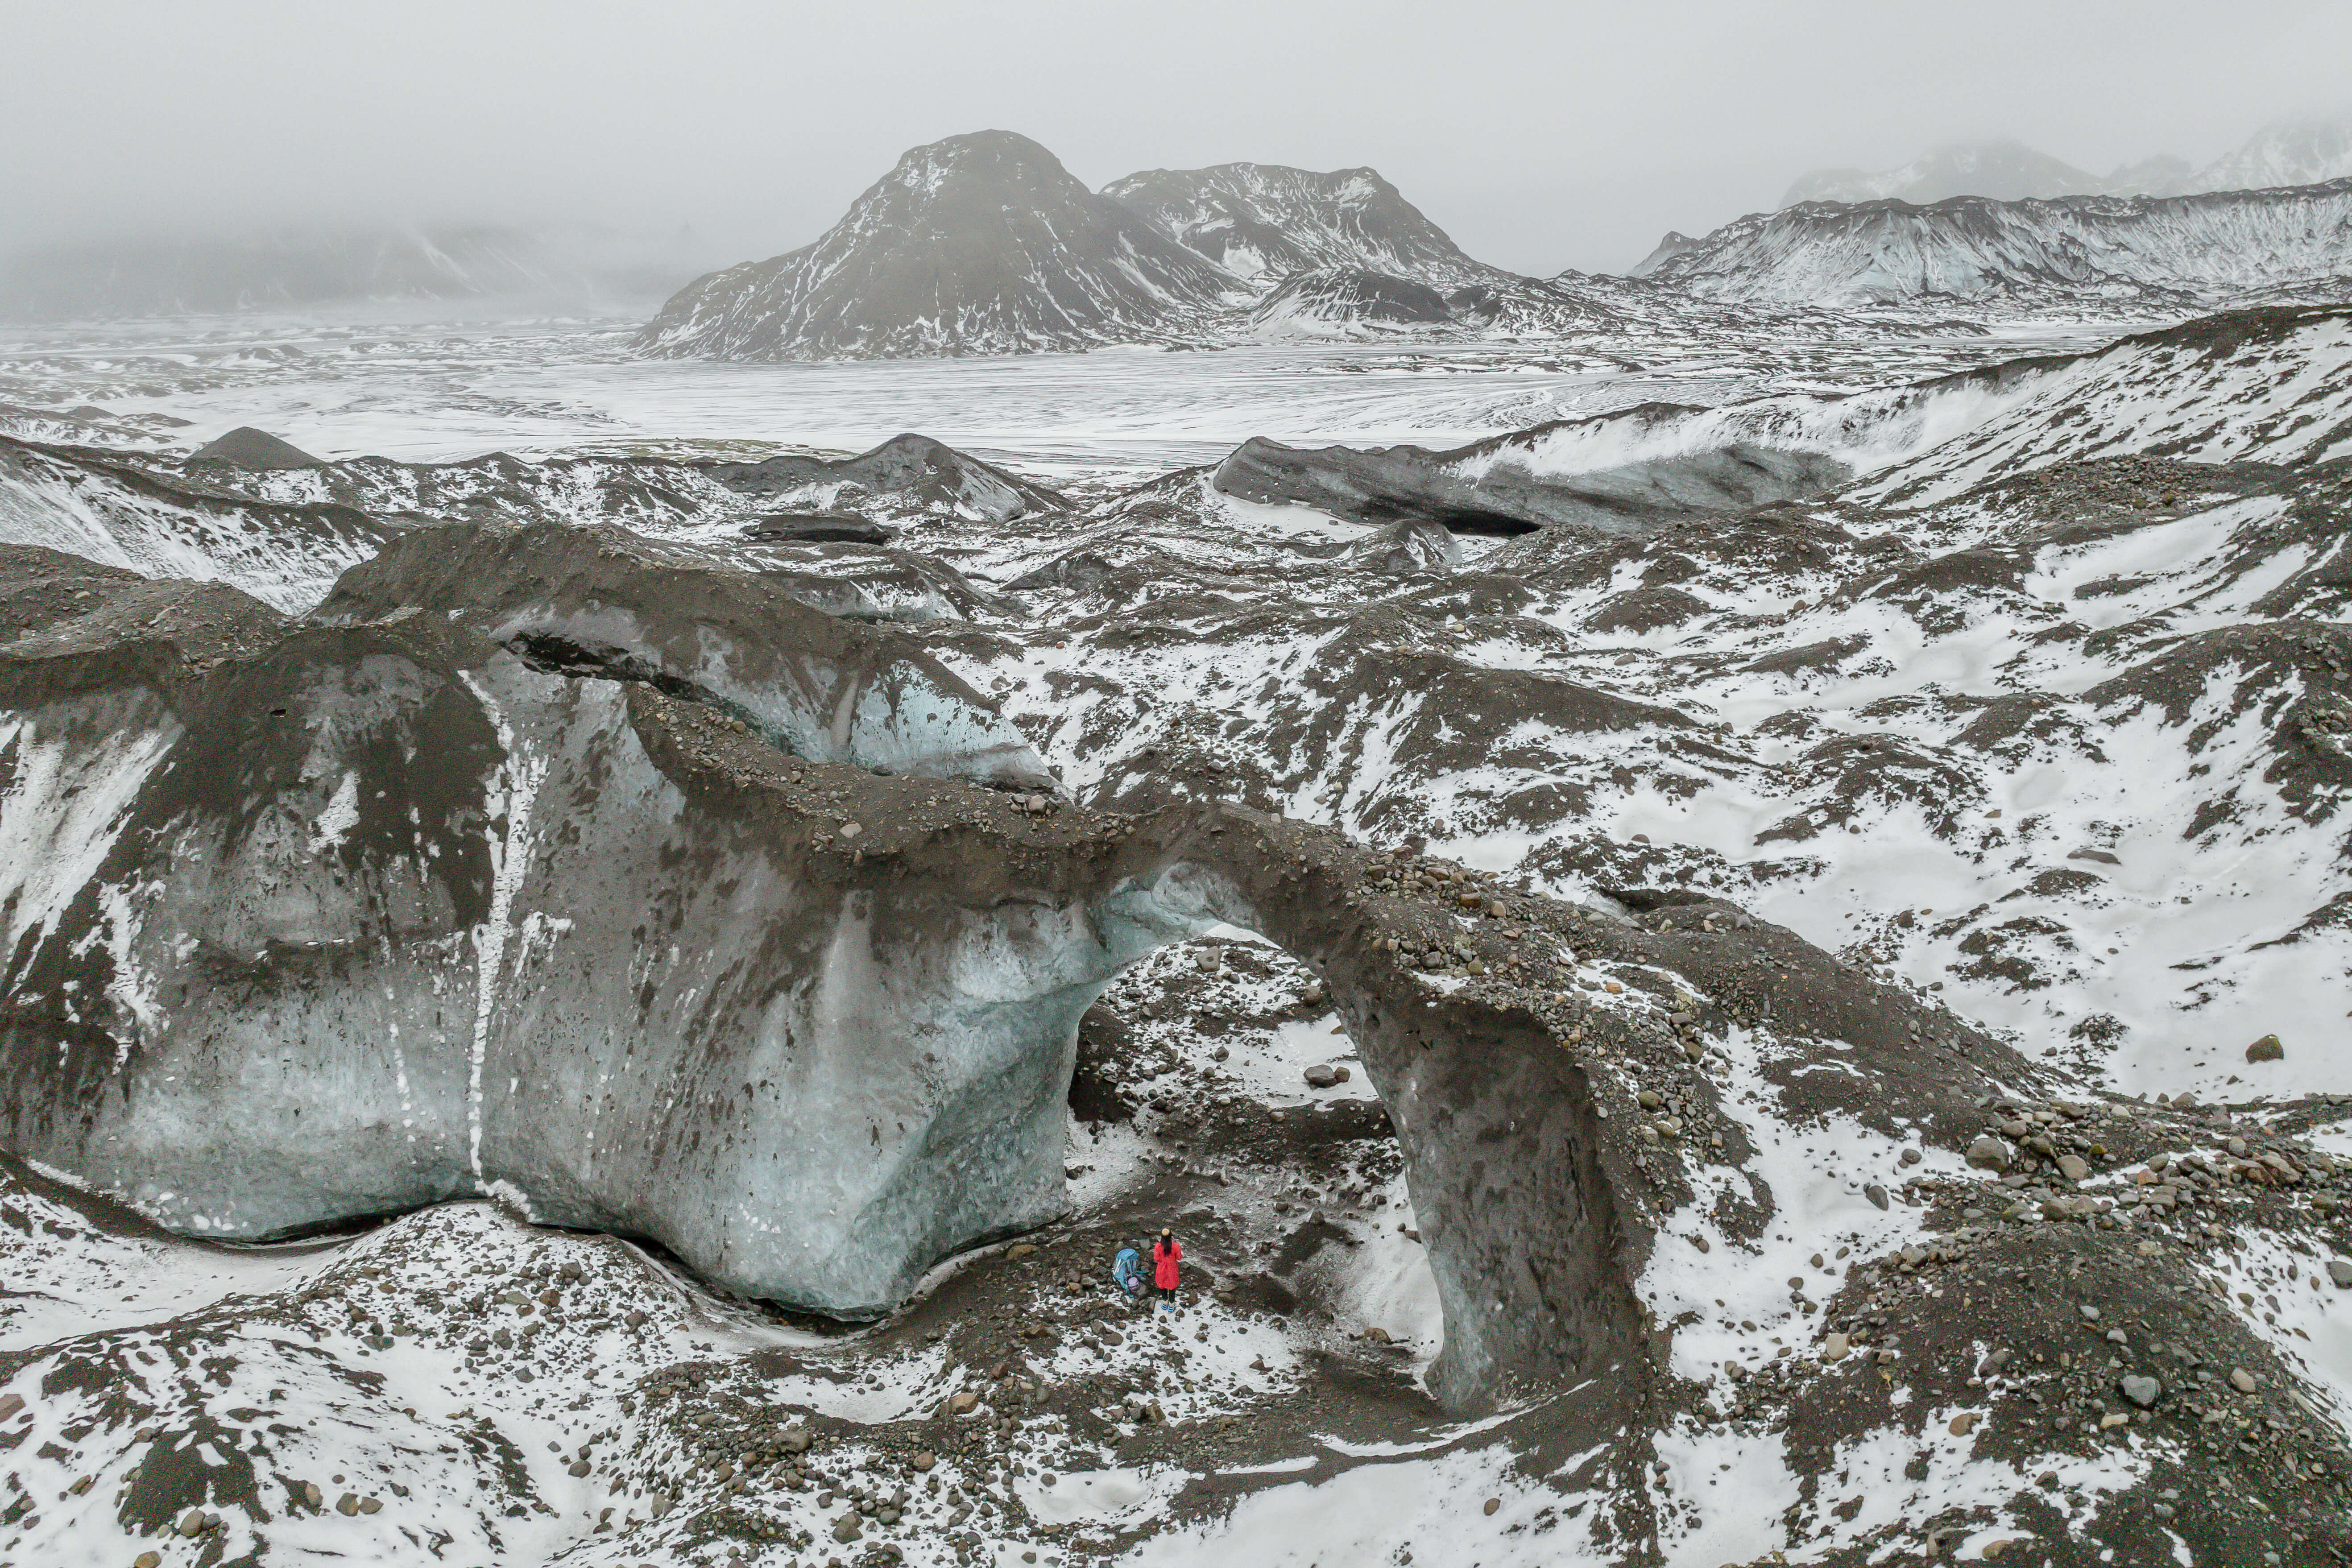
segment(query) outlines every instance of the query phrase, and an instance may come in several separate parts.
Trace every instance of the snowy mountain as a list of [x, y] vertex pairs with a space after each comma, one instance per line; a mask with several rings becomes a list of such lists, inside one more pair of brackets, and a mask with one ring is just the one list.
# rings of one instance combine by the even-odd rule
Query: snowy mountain
[[1893, 200], [1848, 205], [1821, 201], [1736, 220], [1653, 268], [1647, 281], [1658, 288], [1717, 300], [1853, 307], [1926, 300], [1987, 301], [2146, 299], [2213, 302], [2277, 297], [2339, 298], [2352, 286], [2352, 181], [2326, 184], [2163, 198], [2069, 197], [2007, 202], [1965, 195], [1924, 207]]
[[2184, 159], [2160, 153], [2118, 168], [2099, 184], [2098, 190], [2084, 193], [2122, 196], [2181, 195], [2191, 191], [2192, 166]]
[[1319, 173], [1254, 163], [1135, 174], [1089, 194], [1041, 146], [1008, 132], [982, 132], [913, 150], [821, 240], [802, 251], [703, 278], [671, 300], [636, 341], [641, 353], [752, 359], [891, 357], [1076, 350], [1117, 342], [1233, 342], [1251, 338], [1383, 336], [1407, 330], [1431, 339], [1547, 337], [1608, 320], [1585, 291], [1568, 282], [1530, 279], [1474, 261], [1371, 169]]
[[2154, 155], [2099, 177], [2011, 140], [1945, 147], [1895, 169], [1874, 172], [1844, 167], [1812, 171], [1794, 181], [1778, 205], [1782, 208], [1816, 201], [1856, 204], [1892, 198], [1924, 206], [1964, 195], [2004, 201], [2081, 195], [2171, 195], [2326, 183], [2352, 176], [2352, 116], [2283, 121], [2265, 127], [2241, 147], [2200, 169], [2170, 155]]
[[1443, 291], [1489, 279], [1500, 271], [1473, 260], [1372, 168], [1358, 168], [1325, 173], [1240, 162], [1192, 171], [1156, 170], [1132, 174], [1104, 186], [1102, 194], [1126, 205], [1236, 277], [1266, 283], [1303, 271], [1337, 268], [1405, 278]]
[[1007, 132], [981, 132], [912, 149], [816, 243], [787, 255], [705, 276], [671, 299], [636, 341], [646, 354], [768, 360], [996, 353], [1068, 350], [1162, 337], [1241, 289], [1236, 279], [1119, 204], [1088, 191], [1039, 144]]
[[2352, 116], [2284, 121], [2264, 128], [2244, 145], [2191, 175], [2181, 188], [2191, 191], [2248, 190], [2322, 183], [2352, 177]]
[[1850, 168], [1816, 170], [1798, 178], [1780, 199], [1782, 209], [1809, 202], [1862, 203], [1892, 198], [1924, 205], [1962, 195], [2008, 200], [2106, 193], [2105, 181], [2011, 140], [1942, 148], [1895, 169], [1873, 173]]
[[1627, 272], [1627, 276], [1637, 279], [1648, 277], [1666, 261], [1697, 246], [1700, 241], [1677, 231], [1669, 231], [1651, 252]]

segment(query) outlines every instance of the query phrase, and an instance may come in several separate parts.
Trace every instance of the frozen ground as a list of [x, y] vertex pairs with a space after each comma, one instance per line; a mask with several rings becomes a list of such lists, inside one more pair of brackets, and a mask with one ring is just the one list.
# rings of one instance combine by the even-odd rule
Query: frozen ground
[[625, 349], [635, 322], [365, 326], [203, 317], [186, 321], [0, 332], [0, 405], [100, 406], [119, 415], [164, 414], [192, 423], [170, 437], [190, 447], [244, 424], [266, 428], [314, 455], [450, 461], [488, 451], [760, 451], [774, 447], [858, 451], [909, 429], [1055, 481], [1213, 461], [1252, 435], [1296, 445], [1410, 443], [1441, 447], [1543, 422], [1650, 402], [1708, 405], [1766, 394], [1848, 391], [2035, 353], [2074, 350], [2111, 334], [2101, 327], [2074, 321], [1948, 335], [1761, 340], [1750, 347], [1668, 339], [1434, 350], [1391, 345], [1255, 346], [1193, 352], [1114, 348], [1086, 354], [763, 365], [634, 359]]
[[[1068, 787], [1110, 797], [1154, 770], [1382, 842], [1433, 852], [1623, 916], [1609, 889], [1679, 883], [1790, 930], [2123, 1096], [2352, 1091], [2336, 1047], [2351, 1004], [2337, 784], [2282, 772], [2336, 710], [2306, 703], [2342, 642], [2205, 645], [2256, 622], [2298, 616], [2341, 636], [2341, 486], [2209, 492], [2138, 456], [2305, 460], [2294, 409], [2346, 407], [2340, 331], [2293, 365], [2197, 382], [2198, 353], [2086, 365], [2044, 385], [1940, 394], [1928, 416], [1856, 436], [1822, 394], [1906, 416], [1903, 384], [2023, 354], [2077, 351], [2115, 334], [2098, 325], [1492, 347], [1247, 347], [778, 366], [639, 361], [621, 352], [632, 322], [341, 326], [236, 320], [20, 334], [0, 342], [0, 427], [34, 440], [79, 440], [76, 405], [113, 440], [182, 454], [234, 426], [257, 425], [324, 458], [851, 452], [911, 429], [1074, 491], [1087, 509], [1054, 517], [892, 519], [892, 548], [745, 554], [761, 569], [871, 584], [971, 683], [1003, 705]], [[1725, 1131], [1754, 1152], [1696, 1179], [1636, 1282], [1664, 1364], [1705, 1397], [1658, 1418], [1647, 1464], [1560, 1441], [1611, 1390], [1570, 1389], [1469, 1426], [1447, 1422], [1421, 1383], [1442, 1339], [1437, 1290], [1380, 1108], [1328, 1003], [1297, 964], [1241, 931], [1161, 952], [1120, 978], [1080, 1033], [1118, 1114], [1072, 1128], [1066, 1223], [941, 1267], [905, 1314], [847, 1336], [720, 1300], [637, 1249], [457, 1205], [341, 1237], [229, 1251], [175, 1239], [26, 1172], [6, 1178], [0, 1234], [0, 1565], [344, 1562], [1415, 1567], [1622, 1562], [1646, 1531], [1666, 1568], [1898, 1561], [1927, 1539], [1961, 1561], [2117, 1561], [2090, 1532], [2119, 1492], [2177, 1479], [2184, 1446], [2146, 1424], [2033, 1426], [2011, 1447], [1970, 1440], [1988, 1343], [1945, 1347], [1940, 1366], [1827, 1355], [1830, 1301], [1895, 1306], [2044, 1225], [2042, 1204], [2164, 1191], [2138, 1235], [2194, 1252], [2231, 1328], [2297, 1370], [2305, 1410], [2339, 1436], [2352, 1369], [2320, 1204], [2232, 1253], [2149, 1166], [2098, 1172], [2081, 1194], [1996, 1184], [1923, 1128], [1797, 1112], [1790, 1085], [1836, 1077], [1836, 1042], [1714, 1027], [1706, 1070]], [[1853, 505], [1708, 521], [1623, 547], [1418, 540], [1423, 570], [1359, 555], [1366, 530], [1214, 493], [1204, 481], [1118, 504], [1115, 484], [1214, 460], [1250, 436], [1294, 444], [1441, 446], [1644, 404], [1777, 400], [1723, 416], [1674, 415], [1672, 431], [1800, 429], [1821, 449], [1887, 468]], [[1170, 1318], [1131, 1316], [1101, 1279], [1109, 1254], [1173, 1215], [1200, 1286]], [[1901, 1376], [1882, 1424], [1804, 1454], [1769, 1397]], [[0, 817], [0, 849], [24, 861], [116, 808], [103, 790], [45, 816]], [[1662, 1016], [1623, 963], [1567, 961], [1579, 1000], [1597, 1011]], [[714, 549], [740, 550], [743, 514], [687, 513], [629, 524]], [[1533, 468], [1573, 472], [1608, 426], [1528, 443]], [[1458, 993], [1471, 959], [1432, 951], [1433, 996]], [[328, 541], [310, 565], [318, 584], [361, 545]], [[1989, 498], [1969, 487], [2043, 468], [2061, 471]], [[612, 493], [583, 479], [566, 502], [585, 521]], [[2241, 1119], [2196, 1146], [2222, 1171]], [[2257, 1068], [2254, 1037], [2280, 1032], [2293, 1048]], [[1951, 1194], [1942, 1210], [1901, 1196], [1906, 1182]]]

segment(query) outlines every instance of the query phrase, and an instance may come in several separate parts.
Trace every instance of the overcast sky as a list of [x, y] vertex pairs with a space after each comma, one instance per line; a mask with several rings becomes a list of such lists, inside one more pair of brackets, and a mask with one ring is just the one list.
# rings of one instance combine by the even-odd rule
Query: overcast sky
[[1670, 226], [1696, 233], [1774, 202], [1795, 174], [1821, 164], [1890, 165], [1948, 142], [2009, 135], [2095, 173], [2160, 152], [2204, 163], [2277, 117], [2351, 108], [2352, 7], [2346, 0], [1737, 4], [1561, 0], [1116, 5], [665, 0], [474, 0], [385, 4], [0, 0], [9, 65], [0, 117], [0, 242], [305, 219], [580, 221], [662, 231], [689, 224], [730, 260], [810, 241], [909, 145], [992, 126], [1034, 136], [1092, 186], [1139, 168], [1250, 160], [1326, 168], [1371, 163], [1475, 257], [1521, 270], [1622, 269]]

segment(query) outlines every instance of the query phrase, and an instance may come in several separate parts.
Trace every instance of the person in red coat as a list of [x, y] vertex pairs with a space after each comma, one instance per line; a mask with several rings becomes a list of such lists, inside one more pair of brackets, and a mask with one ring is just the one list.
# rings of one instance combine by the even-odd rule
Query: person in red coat
[[1182, 1248], [1169, 1228], [1163, 1228], [1153, 1246], [1154, 1282], [1160, 1300], [1171, 1310], [1179, 1281]]

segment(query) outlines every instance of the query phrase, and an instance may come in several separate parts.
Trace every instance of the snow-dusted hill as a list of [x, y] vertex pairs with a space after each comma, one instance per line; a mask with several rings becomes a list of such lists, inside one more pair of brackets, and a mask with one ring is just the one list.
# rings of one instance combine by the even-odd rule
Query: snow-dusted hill
[[1444, 295], [1415, 279], [1359, 268], [1327, 268], [1297, 271], [1285, 278], [1251, 313], [1252, 326], [1276, 331], [1355, 335], [1449, 324], [1454, 321]]
[[982, 132], [912, 149], [822, 238], [800, 251], [705, 276], [668, 301], [637, 341], [642, 353], [758, 360], [1038, 352], [1166, 337], [1205, 308], [1241, 289], [1234, 278], [1123, 206], [1087, 189], [1039, 144], [1007, 132]]
[[1720, 300], [1853, 307], [1946, 300], [1979, 304], [2152, 300], [2208, 302], [2281, 297], [2341, 298], [2352, 284], [2352, 181], [2325, 184], [2162, 198], [2075, 197], [2004, 202], [1968, 195], [1921, 207], [1893, 200], [1851, 205], [1819, 202], [1741, 218], [1654, 266], [1646, 280], [1661, 289]]
[[1135, 174], [1089, 194], [1035, 142], [993, 131], [914, 149], [820, 241], [800, 252], [707, 276], [673, 298], [635, 342], [644, 353], [742, 359], [806, 359], [1005, 353], [1082, 349], [1117, 342], [1228, 342], [1246, 338], [1378, 336], [1409, 329], [1433, 338], [1556, 336], [1611, 319], [1572, 283], [1526, 279], [1472, 260], [1372, 169], [1321, 173], [1252, 163]]
[[1363, 167], [1326, 173], [1241, 162], [1196, 170], [1152, 170], [1115, 180], [1101, 190], [1237, 277], [1265, 284], [1309, 269], [1348, 269], [1402, 277], [1443, 291], [1492, 279], [1500, 270], [1473, 260], [1374, 170]]

